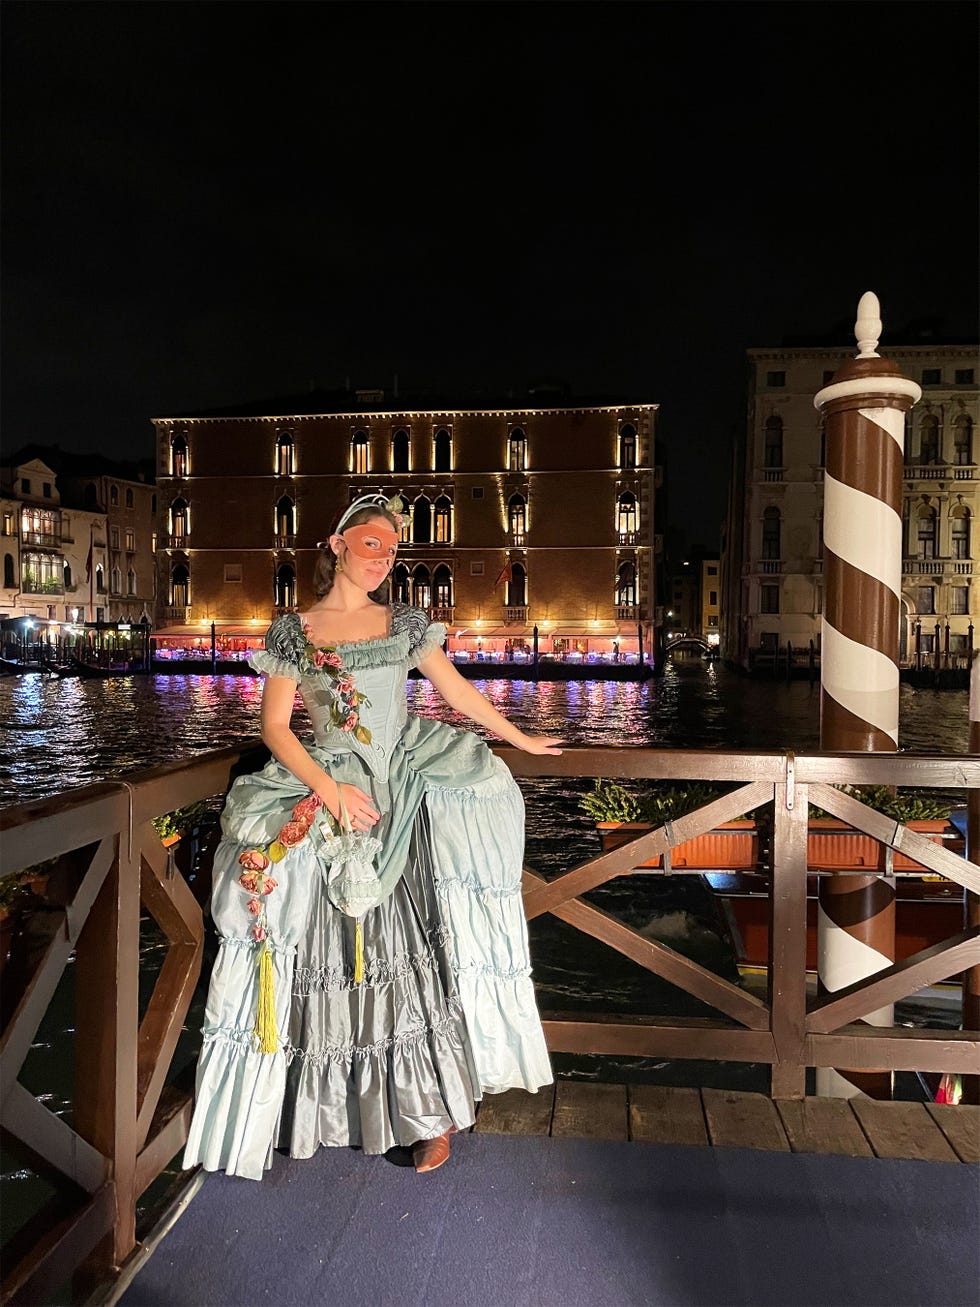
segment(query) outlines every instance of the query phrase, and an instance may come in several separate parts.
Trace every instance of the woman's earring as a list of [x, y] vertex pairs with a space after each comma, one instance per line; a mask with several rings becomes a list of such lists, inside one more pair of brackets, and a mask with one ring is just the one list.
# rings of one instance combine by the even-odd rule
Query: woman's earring
[[341, 556], [337, 554], [336, 558], [335, 573], [339, 574], [343, 572], [343, 568]]

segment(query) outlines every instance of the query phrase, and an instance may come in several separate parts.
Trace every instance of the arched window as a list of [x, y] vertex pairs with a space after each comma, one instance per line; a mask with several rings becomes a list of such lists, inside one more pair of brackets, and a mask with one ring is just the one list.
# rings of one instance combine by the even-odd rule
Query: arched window
[[127, 595], [134, 596], [138, 593], [136, 573], [134, 569], [130, 568], [127, 573]]
[[171, 444], [171, 474], [176, 477], [183, 477], [187, 475], [189, 462], [187, 441], [182, 434], [177, 434], [172, 437]]
[[350, 469], [353, 474], [363, 475], [369, 472], [369, 450], [367, 433], [361, 429], [354, 433], [351, 442], [351, 458]]
[[410, 471], [409, 461], [410, 445], [409, 433], [405, 428], [399, 428], [392, 437], [392, 472], [403, 473]]
[[766, 420], [764, 438], [764, 467], [769, 468], [783, 468], [783, 426], [782, 419], [777, 416], [771, 416]]
[[435, 542], [446, 543], [452, 539], [452, 501], [446, 496], [441, 496], [435, 501], [434, 510]]
[[412, 575], [411, 600], [413, 605], [420, 608], [427, 609], [431, 606], [431, 581], [429, 569], [423, 565], [418, 565]]
[[433, 586], [434, 606], [438, 608], [449, 608], [453, 606], [452, 587], [452, 575], [448, 566], [440, 565], [435, 569], [433, 577]]
[[114, 484], [110, 484], [110, 493], [109, 497], [110, 501], [110, 506], [118, 506], [119, 500], [119, 493], [118, 486]]
[[414, 502], [412, 514], [412, 538], [414, 543], [429, 543], [431, 539], [431, 504], [427, 496], [421, 495]]
[[527, 605], [527, 576], [525, 567], [519, 563], [513, 563], [510, 578], [507, 583], [507, 607], [522, 607]]
[[436, 431], [434, 438], [434, 471], [439, 472], [447, 472], [451, 470], [451, 439], [450, 432], [443, 428]]
[[951, 534], [952, 556], [955, 560], [968, 560], [970, 556], [970, 510], [964, 505], [957, 505], [951, 511]]
[[134, 508], [134, 493], [132, 488], [127, 488], [125, 492], [125, 506], [128, 510]]
[[122, 588], [122, 579], [121, 570], [117, 567], [113, 567], [110, 574], [110, 584], [111, 588], [110, 592], [115, 595], [121, 594]]
[[170, 586], [170, 604], [174, 607], [187, 607], [190, 602], [190, 581], [189, 568], [184, 564], [179, 564], [172, 568]]
[[14, 588], [16, 584], [15, 573], [15, 564], [13, 555], [7, 552], [4, 557], [4, 587], [9, 589]]
[[925, 414], [922, 418], [920, 424], [920, 464], [935, 464], [940, 462], [940, 437], [939, 418], [933, 414]]
[[621, 468], [626, 469], [636, 468], [636, 428], [628, 423], [621, 426], [619, 444], [619, 464]]
[[275, 512], [275, 534], [280, 540], [295, 535], [295, 509], [294, 502], [290, 496], [284, 495], [278, 501]]
[[516, 427], [511, 430], [509, 438], [509, 457], [508, 466], [510, 471], [522, 471], [526, 469], [527, 463], [527, 439], [524, 430]]
[[287, 431], [280, 433], [277, 440], [275, 466], [276, 473], [280, 476], [292, 476], [294, 469], [294, 445], [292, 433]]
[[72, 572], [70, 564], [65, 560], [63, 567], [63, 574], [64, 586], [67, 591], [72, 585]]
[[408, 604], [410, 600], [410, 578], [408, 568], [404, 563], [397, 563], [394, 568], [391, 575], [392, 601]]
[[917, 527], [918, 557], [925, 559], [931, 559], [936, 556], [937, 548], [937, 530], [938, 520], [936, 510], [928, 505], [922, 504], [917, 511]]
[[762, 528], [762, 558], [768, 560], [777, 560], [781, 558], [781, 518], [779, 509], [775, 507], [769, 507], [764, 510]]
[[173, 540], [182, 541], [189, 533], [189, 516], [187, 503], [184, 499], [178, 498], [172, 502], [170, 512], [171, 521], [170, 534]]
[[634, 563], [630, 561], [625, 561], [618, 567], [616, 587], [616, 605], [622, 607], [634, 607], [636, 603], [636, 568]]
[[521, 494], [515, 493], [508, 499], [508, 532], [511, 538], [511, 542], [516, 546], [523, 546], [525, 542], [527, 508], [526, 501]]
[[295, 570], [291, 564], [283, 563], [276, 569], [274, 581], [274, 599], [276, 607], [285, 608], [295, 608], [296, 596], [296, 575]]
[[636, 497], [632, 492], [624, 492], [618, 496], [617, 505], [617, 531], [621, 541], [632, 541], [639, 529], [638, 512], [638, 505]]
[[95, 584], [96, 592], [100, 594], [105, 594], [105, 582], [103, 565], [100, 562], [95, 569]]
[[973, 462], [972, 453], [972, 445], [973, 425], [972, 420], [968, 415], [960, 413], [955, 419], [953, 425], [954, 449], [954, 462], [960, 466], [968, 465]]
[[401, 526], [399, 532], [399, 544], [405, 544], [411, 543], [413, 538], [412, 532], [413, 528], [413, 505], [407, 503], [400, 514], [401, 522]]

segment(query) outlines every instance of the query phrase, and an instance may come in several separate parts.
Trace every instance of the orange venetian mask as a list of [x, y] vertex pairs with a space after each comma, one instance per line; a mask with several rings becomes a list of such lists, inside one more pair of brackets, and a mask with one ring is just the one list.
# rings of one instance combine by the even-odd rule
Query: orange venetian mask
[[359, 558], [369, 560], [390, 560], [394, 558], [398, 545], [398, 534], [388, 526], [376, 522], [356, 525], [348, 528], [340, 534], [353, 554]]

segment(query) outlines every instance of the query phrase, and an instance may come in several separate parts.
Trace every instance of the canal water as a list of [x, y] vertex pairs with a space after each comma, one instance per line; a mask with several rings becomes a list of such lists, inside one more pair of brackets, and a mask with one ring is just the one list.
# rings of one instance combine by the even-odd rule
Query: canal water
[[[25, 676], [0, 679], [0, 793], [3, 804], [37, 798], [256, 737], [262, 683], [255, 677], [169, 675], [95, 681]], [[634, 683], [591, 681], [537, 683], [511, 680], [475, 682], [496, 707], [525, 730], [558, 736], [569, 745], [629, 745], [650, 747], [816, 749], [819, 741], [819, 688], [803, 682], [751, 681], [717, 664], [693, 659], [673, 662], [662, 678]], [[699, 1002], [547, 915], [529, 926], [537, 992], [542, 1010], [687, 1016], [714, 1015]], [[639, 877], [605, 887], [588, 897], [598, 906], [736, 982], [739, 976], [710, 890], [697, 876]], [[548, 877], [595, 854], [600, 847], [593, 824], [578, 806], [592, 782], [567, 779], [520, 781], [527, 805], [527, 864]], [[555, 1071], [568, 1077], [765, 1090], [767, 1068], [752, 1064], [559, 1056]], [[900, 743], [904, 750], [932, 753], [967, 752], [968, 693], [901, 686]], [[73, 986], [68, 982], [63, 1000], [51, 1004], [21, 1078], [51, 1109], [71, 1119], [70, 1072], [65, 1060], [73, 1024]], [[2, 1159], [3, 1189], [20, 1192], [12, 1206], [23, 1213], [37, 1205], [43, 1181], [6, 1154]], [[443, 704], [427, 681], [411, 680], [406, 691], [411, 711], [459, 724], [467, 724]], [[142, 934], [144, 1003], [167, 943], [148, 920]], [[189, 1065], [196, 1056], [204, 990], [201, 986], [178, 1049], [174, 1066]], [[921, 1005], [898, 1008], [897, 1018], [911, 1024], [955, 1024], [955, 1012]], [[906, 1096], [916, 1096], [910, 1077]]]

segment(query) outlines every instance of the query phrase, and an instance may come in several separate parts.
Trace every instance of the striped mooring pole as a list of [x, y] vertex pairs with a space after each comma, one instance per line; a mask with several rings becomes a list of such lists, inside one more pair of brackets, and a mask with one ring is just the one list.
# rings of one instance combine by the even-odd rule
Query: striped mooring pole
[[[922, 394], [919, 386], [876, 352], [881, 328], [878, 299], [869, 291], [859, 301], [855, 333], [859, 351], [813, 399], [825, 422], [824, 539], [825, 606], [822, 625], [820, 745], [826, 751], [895, 751], [898, 747], [904, 439], [905, 415]], [[832, 993], [874, 974], [895, 961], [895, 879], [873, 874], [832, 874], [820, 878], [818, 917], [818, 988]], [[862, 1072], [817, 1068], [817, 1092], [826, 1096], [849, 1097], [862, 1093], [878, 1098], [891, 1097], [891, 1072]], [[865, 1017], [868, 1024], [892, 1026], [893, 1010], [891, 1004]]]

